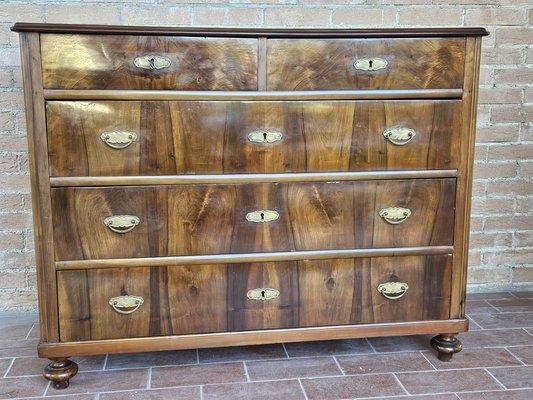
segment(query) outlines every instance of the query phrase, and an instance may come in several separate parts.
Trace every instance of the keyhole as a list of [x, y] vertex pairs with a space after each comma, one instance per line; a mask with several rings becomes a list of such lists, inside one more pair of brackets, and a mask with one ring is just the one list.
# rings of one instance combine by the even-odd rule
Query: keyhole
[[264, 213], [260, 213], [261, 220], [264, 220]]
[[155, 68], [155, 60], [154, 58], [150, 58], [149, 61], [150, 68], [153, 69]]
[[263, 289], [261, 292], [261, 295], [264, 299], [265, 295], [265, 291]]
[[371, 70], [373, 62], [372, 60], [369, 60], [369, 67]]
[[263, 137], [266, 142], [267, 138], [267, 133], [265, 132], [264, 131], [263, 136]]

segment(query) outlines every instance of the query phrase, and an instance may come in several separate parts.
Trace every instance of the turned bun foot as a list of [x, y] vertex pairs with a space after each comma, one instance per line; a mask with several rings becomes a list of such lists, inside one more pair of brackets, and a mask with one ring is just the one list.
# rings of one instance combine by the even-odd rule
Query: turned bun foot
[[51, 363], [46, 366], [44, 370], [43, 376], [47, 379], [51, 381], [55, 389], [66, 389], [69, 385], [69, 379], [76, 375], [78, 371], [78, 365], [74, 362], [66, 358], [53, 358]]
[[441, 361], [451, 361], [453, 354], [458, 352], [462, 350], [462, 344], [454, 335], [450, 334], [442, 334], [432, 338], [430, 343], [433, 348], [438, 352], [438, 359]]

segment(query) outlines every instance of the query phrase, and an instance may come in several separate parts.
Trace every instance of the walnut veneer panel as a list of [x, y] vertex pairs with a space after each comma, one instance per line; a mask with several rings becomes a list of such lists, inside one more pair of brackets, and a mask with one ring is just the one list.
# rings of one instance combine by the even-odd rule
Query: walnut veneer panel
[[[110, 101], [98, 102], [76, 101], [51, 101], [47, 103], [47, 118], [50, 176], [95, 176], [248, 173], [426, 169], [449, 169], [458, 167], [461, 138], [461, 102], [457, 100], [422, 101], [409, 100], [403, 101], [247, 102], [197, 101]], [[136, 140], [123, 149], [112, 148], [101, 139], [102, 134], [117, 131], [135, 134]], [[382, 134], [391, 127], [415, 129], [416, 135], [405, 145], [393, 145]], [[257, 143], [249, 140], [248, 135], [257, 131], [271, 131], [281, 133], [281, 140], [269, 143]]]
[[[379, 89], [462, 88], [465, 56], [465, 38], [425, 39], [418, 39], [301, 39], [273, 39], [268, 41], [267, 71], [268, 75], [267, 86], [269, 90], [322, 90], [345, 89]], [[372, 57], [384, 60], [388, 63], [385, 68], [373, 71], [362, 71], [354, 67], [355, 61]]]
[[[361, 258], [355, 259], [242, 264], [198, 265], [149, 268], [98, 269], [86, 271], [58, 271], [58, 286], [61, 341], [71, 341], [210, 332], [218, 332], [297, 327], [445, 319], [449, 316], [452, 257], [447, 255], [438, 256]], [[124, 315], [117, 313], [109, 304], [110, 298], [127, 295], [142, 296], [144, 302], [135, 313]], [[375, 290], [379, 284], [391, 280], [407, 283], [409, 287], [404, 296], [393, 301], [387, 299]], [[268, 301], [248, 299], [247, 291], [259, 287], [279, 289], [280, 296]]]
[[[57, 260], [141, 257], [278, 251], [451, 245], [453, 240], [453, 207], [455, 195], [455, 179], [418, 179], [392, 181], [212, 185], [188, 185], [102, 188], [64, 188], [52, 190], [53, 219], [55, 227], [55, 252]], [[127, 233], [116, 233], [104, 225], [105, 218], [117, 215], [131, 215], [139, 218], [140, 223]], [[400, 224], [389, 224], [379, 214], [383, 208], [402, 207], [411, 209], [412, 215]], [[279, 218], [269, 222], [254, 222], [247, 220], [247, 214], [258, 210], [271, 210], [279, 213]]]
[[[50, 89], [138, 89], [181, 90], [257, 90], [257, 39], [142, 36], [80, 35], [41, 34], [41, 46], [44, 87]], [[172, 63], [167, 67], [156, 69], [145, 69], [135, 66], [135, 59], [140, 56], [166, 57]]]

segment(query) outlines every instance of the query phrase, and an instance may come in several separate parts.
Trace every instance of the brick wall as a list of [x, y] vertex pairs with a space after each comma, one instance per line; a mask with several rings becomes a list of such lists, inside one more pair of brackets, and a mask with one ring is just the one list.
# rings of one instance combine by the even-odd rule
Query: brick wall
[[25, 1], [3, 0], [0, 4], [0, 309], [33, 309], [36, 305], [36, 289], [26, 141], [18, 37], [8, 29], [15, 21], [26, 22], [171, 25], [274, 27], [369, 27], [428, 26], [484, 26], [492, 33], [483, 43], [480, 98], [472, 221], [469, 285], [470, 290], [530, 289], [533, 285], [533, 11], [531, 0], [347, 0], [200, 0], [192, 1], [170, 0], [86, 0], [82, 1], [44, 0]]

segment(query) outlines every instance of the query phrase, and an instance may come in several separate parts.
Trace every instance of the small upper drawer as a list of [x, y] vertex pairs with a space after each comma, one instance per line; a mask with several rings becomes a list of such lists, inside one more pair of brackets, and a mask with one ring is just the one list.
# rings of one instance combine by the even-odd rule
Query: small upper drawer
[[465, 38], [438, 38], [434, 39], [301, 39], [294, 40], [276, 39], [268, 41], [267, 69], [268, 73], [268, 90], [276, 91], [287, 90], [338, 90], [361, 89], [423, 89], [462, 88], [465, 52]]
[[44, 87], [50, 89], [89, 89], [200, 90], [257, 90], [257, 39], [137, 36], [41, 34], [41, 43], [43, 78]]

